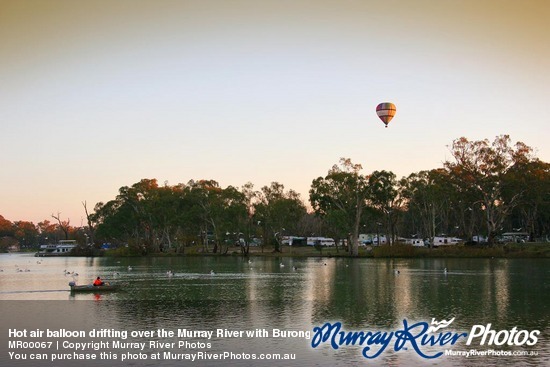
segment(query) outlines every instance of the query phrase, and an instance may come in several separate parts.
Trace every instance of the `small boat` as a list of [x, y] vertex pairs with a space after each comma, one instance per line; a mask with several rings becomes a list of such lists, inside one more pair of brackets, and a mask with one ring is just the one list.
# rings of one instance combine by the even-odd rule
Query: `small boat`
[[71, 292], [100, 292], [115, 291], [119, 289], [121, 289], [120, 288], [119, 284], [113, 283], [106, 283], [103, 285], [99, 286], [95, 286], [92, 284], [82, 285], [78, 285], [77, 286], [75, 282], [70, 282], [69, 284]]

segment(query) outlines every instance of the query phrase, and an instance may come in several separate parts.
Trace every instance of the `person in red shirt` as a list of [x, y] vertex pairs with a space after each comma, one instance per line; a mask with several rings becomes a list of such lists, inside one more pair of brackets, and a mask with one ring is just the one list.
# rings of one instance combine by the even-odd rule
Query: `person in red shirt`
[[99, 276], [98, 276], [94, 282], [93, 281], [93, 286], [103, 286], [104, 284], [104, 283]]

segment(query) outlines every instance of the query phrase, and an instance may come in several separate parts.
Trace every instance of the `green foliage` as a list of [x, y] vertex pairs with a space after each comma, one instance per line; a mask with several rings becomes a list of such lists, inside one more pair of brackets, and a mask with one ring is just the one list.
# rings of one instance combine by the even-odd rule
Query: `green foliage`
[[95, 212], [91, 217], [97, 225], [95, 235], [101, 242], [128, 243], [140, 243], [140, 252], [149, 253], [158, 253], [167, 248], [177, 248], [189, 255], [196, 251], [227, 254], [229, 246], [236, 242], [245, 244], [241, 247], [246, 255], [251, 238], [261, 237], [257, 230], [261, 227], [254, 224], [259, 222], [264, 229], [264, 238], [269, 238], [286, 227], [291, 234], [307, 211], [298, 194], [293, 191], [284, 192], [284, 186], [274, 183], [258, 192], [254, 192], [251, 184], [245, 185], [242, 190], [232, 187], [222, 188], [216, 181], [208, 180], [190, 181], [186, 184], [159, 186], [155, 180], [144, 179], [130, 187], [122, 187], [115, 200], [96, 205]]
[[[241, 254], [247, 255], [251, 249], [248, 245], [254, 240], [263, 244], [254, 250], [274, 249], [280, 252], [283, 237], [289, 235], [308, 236], [312, 234], [348, 240], [350, 254], [357, 256], [361, 253], [356, 240], [359, 233], [380, 233], [391, 239], [399, 237], [431, 238], [442, 233], [468, 241], [475, 235], [488, 236], [493, 247], [499, 234], [513, 230], [527, 233], [531, 241], [548, 239], [550, 231], [550, 164], [535, 158], [531, 148], [520, 142], [513, 144], [506, 134], [492, 140], [470, 141], [464, 137], [454, 140], [450, 149], [452, 160], [444, 163], [443, 167], [414, 173], [398, 181], [391, 171], [382, 170], [361, 175], [362, 166], [343, 158], [323, 176], [313, 180], [309, 192], [309, 200], [314, 213], [308, 213], [299, 195], [276, 181], [256, 191], [250, 182], [240, 189], [230, 186], [223, 188], [214, 180], [192, 180], [185, 184], [159, 185], [156, 179], [143, 179], [130, 186], [122, 186], [115, 198], [105, 203], [97, 203], [92, 214], [87, 215], [88, 227], [76, 228], [58, 219], [58, 224], [46, 220], [37, 224], [23, 221], [10, 222], [0, 215], [0, 237], [26, 250], [69, 237], [84, 245], [94, 240], [95, 245], [105, 242], [121, 246], [119, 251], [129, 255], [153, 254], [167, 251], [181, 253], [228, 253], [230, 246], [239, 242]], [[388, 249], [382, 246], [371, 252], [369, 256], [413, 256], [447, 255], [500, 256], [547, 255], [544, 249], [529, 250], [495, 246], [495, 249], [450, 247], [432, 252], [395, 246]]]
[[475, 201], [470, 204], [479, 204], [484, 212], [485, 225], [490, 244], [494, 243], [499, 230], [502, 226], [512, 209], [517, 206], [523, 194], [522, 191], [506, 193], [506, 188], [509, 184], [513, 168], [532, 160], [531, 153], [532, 149], [520, 142], [516, 143], [515, 148], [511, 146], [511, 141], [509, 135], [500, 135], [491, 144], [488, 140], [470, 141], [463, 137], [454, 141], [450, 150], [454, 160], [445, 162], [445, 167], [454, 180], [456, 190], [471, 193]]
[[316, 213], [326, 219], [328, 224], [338, 233], [351, 233], [351, 240], [350, 253], [354, 256], [358, 256], [358, 245], [357, 240], [359, 232], [359, 228], [368, 193], [368, 180], [366, 176], [360, 174], [361, 165], [352, 163], [350, 159], [340, 158], [340, 165], [334, 165], [325, 177], [319, 177], [313, 180], [310, 191], [309, 190], [311, 204]]
[[256, 195], [256, 203], [253, 205], [255, 222], [260, 224], [263, 231], [264, 245], [273, 244], [275, 248], [275, 252], [279, 252], [281, 247], [281, 239], [285, 233], [289, 234], [297, 233], [300, 221], [306, 213], [306, 209], [304, 204], [301, 200], [299, 194], [292, 190], [285, 192], [283, 184], [272, 182], [270, 186], [264, 186]]

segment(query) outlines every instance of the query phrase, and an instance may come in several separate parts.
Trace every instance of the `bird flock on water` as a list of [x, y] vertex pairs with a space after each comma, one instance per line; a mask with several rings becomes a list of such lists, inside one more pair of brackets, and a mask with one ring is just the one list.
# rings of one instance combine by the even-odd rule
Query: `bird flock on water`
[[[14, 264], [15, 272], [21, 273], [22, 272], [31, 272], [30, 268], [28, 266], [22, 267], [17, 264]], [[73, 279], [80, 275], [75, 271], [70, 271], [64, 268], [63, 273], [64, 275], [73, 277]], [[169, 278], [171, 278], [175, 276], [174, 270], [170, 269], [164, 274]], [[250, 270], [253, 270], [253, 260], [247, 260], [248, 265]], [[393, 270], [394, 275], [400, 275], [401, 271], [397, 268]], [[113, 278], [118, 278], [121, 274], [118, 272], [113, 272]], [[280, 270], [285, 268], [285, 264], [280, 261], [279, 266]], [[442, 271], [445, 276], [449, 273], [446, 266]], [[216, 275], [217, 273], [212, 268], [208, 274], [211, 275]], [[127, 269], [128, 273], [133, 270], [132, 266], [128, 264]], [[298, 266], [292, 266], [292, 271], [298, 271]], [[36, 264], [38, 265], [42, 264], [42, 261], [38, 260], [37, 259]], [[323, 263], [323, 266], [327, 266], [327, 263]], [[350, 267], [346, 263], [345, 268]], [[0, 269], [0, 272], [4, 272], [4, 269]], [[263, 270], [260, 267], [259, 270]]]

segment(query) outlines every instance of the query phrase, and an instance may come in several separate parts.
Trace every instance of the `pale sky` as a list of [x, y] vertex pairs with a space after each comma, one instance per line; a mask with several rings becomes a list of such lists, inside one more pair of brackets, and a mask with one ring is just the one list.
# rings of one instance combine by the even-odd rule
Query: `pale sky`
[[[77, 227], [85, 216], [81, 201], [87, 201], [89, 207], [115, 198], [121, 186], [129, 186], [146, 177], [173, 185], [195, 179], [216, 179], [222, 187], [252, 182], [257, 190], [275, 180], [300, 193], [306, 203], [312, 179], [325, 174], [343, 156], [363, 165], [364, 173], [383, 169], [393, 171], [399, 178], [418, 171], [440, 167], [450, 156], [447, 146], [462, 135], [474, 141], [506, 134], [536, 149], [538, 158], [550, 162], [550, 1], [509, 0], [423, 1], [412, 0], [348, 1], [250, 0], [142, 1], [0, 0], [0, 214], [9, 220], [43, 221], [58, 213]], [[396, 116], [386, 129], [375, 113], [376, 104], [388, 101], [398, 106]]]

